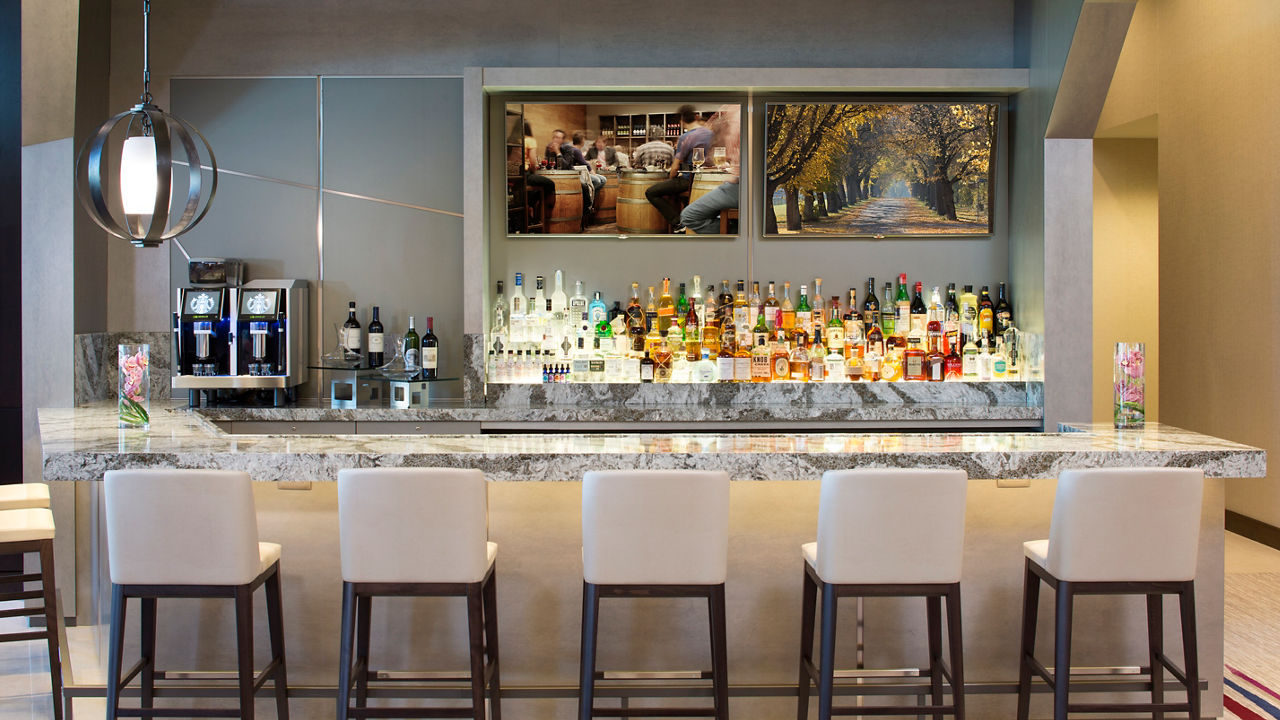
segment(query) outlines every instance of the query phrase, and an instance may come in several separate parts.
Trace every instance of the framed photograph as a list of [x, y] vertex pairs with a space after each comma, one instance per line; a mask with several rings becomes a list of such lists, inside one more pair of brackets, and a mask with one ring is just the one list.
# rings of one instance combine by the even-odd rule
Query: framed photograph
[[766, 136], [764, 220], [766, 237], [918, 237], [985, 236], [993, 233], [996, 156], [1001, 104], [994, 102], [915, 101], [859, 103], [771, 103], [766, 106]]

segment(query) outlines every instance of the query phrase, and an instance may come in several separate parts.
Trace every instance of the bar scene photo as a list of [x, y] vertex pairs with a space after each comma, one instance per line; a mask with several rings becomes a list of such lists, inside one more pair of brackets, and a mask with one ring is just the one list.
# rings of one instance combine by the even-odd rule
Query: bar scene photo
[[1270, 361], [1280, 329], [1274, 249], [1280, 103], [1270, 69], [1280, 62], [1280, 6], [1260, 0], [865, 0], [638, 8], [565, 4], [135, 0], [0, 0], [0, 301], [0, 334], [19, 348], [0, 364], [0, 718], [445, 718], [499, 719], [908, 717], [1001, 720], [1144, 717], [1237, 720], [1280, 718], [1280, 494], [1267, 460], [1280, 446], [1280, 377]]

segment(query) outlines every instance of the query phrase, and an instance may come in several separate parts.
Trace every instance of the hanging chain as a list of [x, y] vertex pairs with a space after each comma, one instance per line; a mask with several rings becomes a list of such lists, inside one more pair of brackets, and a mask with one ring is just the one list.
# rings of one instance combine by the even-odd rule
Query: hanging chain
[[150, 104], [153, 98], [149, 88], [151, 76], [150, 67], [149, 44], [149, 32], [150, 0], [143, 0], [143, 92], [141, 98], [142, 104]]

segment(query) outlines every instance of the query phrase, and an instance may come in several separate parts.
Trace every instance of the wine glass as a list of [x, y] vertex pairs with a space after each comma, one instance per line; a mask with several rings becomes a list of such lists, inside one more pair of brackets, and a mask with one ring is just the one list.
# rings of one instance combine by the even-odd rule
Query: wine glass
[[698, 172], [701, 168], [705, 163], [705, 149], [701, 147], [693, 148], [691, 159], [693, 165]]
[[713, 147], [712, 153], [713, 159], [713, 165], [718, 169], [723, 169], [728, 167], [726, 148], [721, 146]]

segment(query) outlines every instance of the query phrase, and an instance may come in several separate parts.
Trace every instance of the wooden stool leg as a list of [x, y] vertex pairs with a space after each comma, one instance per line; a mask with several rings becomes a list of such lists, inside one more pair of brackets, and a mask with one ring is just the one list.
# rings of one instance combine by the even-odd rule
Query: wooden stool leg
[[480, 582], [467, 585], [467, 606], [470, 654], [472, 711], [475, 720], [485, 720], [485, 679], [483, 602]]
[[834, 684], [834, 664], [836, 629], [836, 612], [837, 598], [834, 585], [822, 582], [822, 614], [820, 648], [820, 664], [818, 668], [819, 710], [819, 720], [828, 720], [832, 717]]
[[578, 715], [579, 720], [590, 720], [593, 714], [594, 692], [594, 682], [599, 606], [599, 590], [596, 585], [584, 582], [583, 601], [582, 634], [580, 653], [580, 693]]
[[[1159, 656], [1163, 653], [1163, 595], [1156, 593], [1146, 595], [1147, 605], [1149, 648], [1149, 657], [1151, 676], [1151, 703], [1158, 704], [1163, 703], [1163, 683], [1165, 670]], [[1153, 712], [1152, 720], [1164, 720], [1164, 713], [1158, 710]]]
[[809, 574], [807, 564], [803, 574], [803, 588], [800, 661], [798, 687], [798, 720], [807, 720], [811, 689], [811, 678], [807, 665], [812, 662], [814, 628], [816, 619], [817, 585]]
[[40, 543], [41, 581], [45, 614], [50, 673], [54, 715], [55, 720], [62, 720], [63, 714], [62, 679], [58, 629], [59, 625], [56, 579], [54, 564], [53, 540], [45, 540]]
[[143, 597], [141, 601], [140, 623], [142, 635], [140, 648], [142, 657], [143, 665], [140, 675], [140, 681], [141, 685], [140, 694], [142, 708], [154, 708], [156, 661], [157, 608], [158, 602], [154, 597], [149, 598]]
[[254, 720], [255, 715], [254, 700], [253, 619], [253, 607], [250, 585], [237, 586], [235, 598], [238, 668], [238, 680], [240, 715], [241, 720]]
[[356, 667], [357, 671], [355, 679], [356, 703], [357, 708], [367, 707], [369, 674], [369, 651], [371, 639], [371, 614], [372, 596], [356, 595], [356, 602], [357, 617], [356, 622]]
[[499, 667], [499, 646], [497, 622], [496, 587], [496, 567], [491, 570], [490, 575], [483, 589], [485, 636], [485, 645], [488, 664], [492, 668], [489, 683], [490, 720], [501, 720], [500, 699], [501, 691]]
[[1041, 579], [1031, 570], [1031, 562], [1028, 558], [1025, 563], [1024, 596], [1022, 634], [1017, 711], [1016, 720], [1028, 720], [1031, 689], [1032, 669], [1031, 661], [1034, 655], [1038, 615], [1038, 607]]
[[1186, 686], [1190, 708], [1190, 717], [1196, 720], [1201, 719], [1201, 694], [1199, 685], [1197, 629], [1194, 588], [1194, 582], [1188, 581], [1179, 594], [1184, 656], [1184, 671], [1187, 681]]
[[127, 601], [122, 586], [112, 584], [112, 595], [111, 625], [107, 682], [107, 720], [117, 720], [120, 707], [120, 684]]
[[712, 587], [709, 599], [711, 650], [712, 656], [715, 717], [719, 720], [728, 720], [729, 689], [727, 667], [727, 615], [724, 583]]
[[274, 673], [273, 686], [274, 686], [278, 720], [289, 720], [288, 689], [285, 646], [285, 634], [283, 616], [283, 603], [280, 570], [278, 565], [265, 583], [266, 604], [272, 660], [278, 662]]
[[[929, 650], [929, 667], [931, 682], [931, 705], [940, 706], [944, 704], [944, 687], [942, 671], [942, 652], [941, 629], [942, 618], [941, 605], [941, 596], [926, 596], [927, 614], [927, 630]], [[934, 720], [942, 720], [943, 714], [939, 711], [932, 714]]]
[[948, 644], [950, 649], [951, 661], [952, 701], [956, 720], [965, 720], [965, 704], [962, 613], [960, 584], [956, 583], [948, 592], [947, 603]]
[[1072, 630], [1074, 592], [1073, 583], [1066, 581], [1059, 581], [1056, 598], [1055, 643], [1054, 694], [1054, 720], [1067, 720], [1068, 716]]
[[353, 583], [343, 582], [339, 670], [339, 678], [337, 692], [337, 720], [347, 720], [349, 714], [351, 690], [356, 598]]

